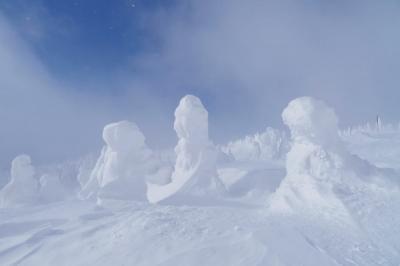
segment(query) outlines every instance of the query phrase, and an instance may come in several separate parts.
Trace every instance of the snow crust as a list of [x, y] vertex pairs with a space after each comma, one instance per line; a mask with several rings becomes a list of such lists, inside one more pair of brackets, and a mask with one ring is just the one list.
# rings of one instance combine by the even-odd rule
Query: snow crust
[[208, 130], [208, 113], [200, 99], [192, 95], [187, 95], [181, 99], [179, 104], [175, 111], [175, 117], [174, 128], [178, 137], [178, 145], [175, 147], [176, 161], [170, 184], [161, 186], [149, 184], [148, 189], [148, 200], [152, 203], [163, 201], [175, 202], [175, 203], [183, 201], [187, 203], [198, 197], [217, 197], [224, 189], [222, 182], [219, 180], [216, 167], [217, 155], [217, 150], [209, 139]]

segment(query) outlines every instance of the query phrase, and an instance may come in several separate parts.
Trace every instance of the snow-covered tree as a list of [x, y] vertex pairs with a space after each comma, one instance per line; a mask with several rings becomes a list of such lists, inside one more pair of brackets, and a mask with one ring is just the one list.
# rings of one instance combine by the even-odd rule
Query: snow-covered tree
[[8, 184], [1, 190], [0, 194], [1, 200], [0, 202], [2, 207], [6, 207], [24, 205], [31, 204], [35, 203], [38, 199], [39, 195], [39, 185], [37, 180], [35, 177], [35, 169], [32, 165], [30, 156], [26, 155], [19, 155], [12, 161], [11, 168], [11, 178]]
[[200, 99], [192, 95], [187, 95], [181, 99], [179, 104], [175, 111], [175, 117], [174, 128], [177, 134], [179, 140], [177, 146], [175, 147], [176, 161], [171, 183], [164, 186], [149, 185], [148, 197], [150, 202], [157, 202], [168, 199], [174, 201], [189, 201], [191, 197], [216, 196], [224, 190], [223, 186], [218, 177], [216, 169], [217, 152], [208, 135], [208, 112], [204, 107]]
[[143, 200], [146, 200], [146, 176], [148, 172], [152, 152], [147, 146], [145, 142], [145, 137], [136, 124], [126, 121], [114, 123], [105, 126], [103, 132], [103, 139], [106, 144], [90, 176], [89, 180], [83, 188], [81, 194], [82, 198], [88, 198], [97, 197], [101, 199]]

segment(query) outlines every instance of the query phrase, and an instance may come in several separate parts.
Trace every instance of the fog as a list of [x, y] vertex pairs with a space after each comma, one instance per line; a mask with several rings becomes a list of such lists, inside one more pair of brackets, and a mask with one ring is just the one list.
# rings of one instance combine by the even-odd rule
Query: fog
[[280, 113], [288, 101], [298, 96], [309, 95], [321, 98], [336, 108], [343, 124], [359, 123], [374, 119], [377, 114], [381, 114], [386, 121], [398, 121], [398, 111], [397, 104], [399, 79], [396, 70], [399, 66], [399, 4], [394, 1], [293, 1], [289, 0], [279, 1], [218, 1], [206, 0], [202, 1], [183, 1], [179, 8], [162, 12], [157, 15], [158, 20], [153, 29], [158, 32], [163, 44], [161, 54], [151, 57], [144, 57], [142, 64], [154, 71], [156, 76], [163, 79], [162, 84], [192, 88], [197, 88], [201, 93], [210, 95], [217, 111], [213, 115], [219, 117], [217, 124], [222, 121], [236, 132], [242, 132], [241, 128], [253, 129], [268, 124], [276, 125], [280, 123]]
[[[307, 95], [323, 99], [336, 109], [342, 126], [373, 120], [378, 113], [384, 121], [395, 122], [399, 121], [398, 100], [400, 40], [398, 32], [400, 24], [400, 5], [395, 1], [302, 1], [220, 0], [186, 1], [182, 0], [168, 6], [144, 11], [141, 18], [144, 30], [154, 40], [150, 48], [135, 54], [130, 63], [122, 66], [124, 75], [110, 79], [110, 84], [117, 84], [118, 93], [113, 93], [114, 88], [88, 91], [70, 87], [54, 77], [30, 45], [19, 36], [13, 25], [0, 15], [0, 165], [6, 165], [17, 155], [23, 152], [31, 154], [34, 161], [55, 161], [77, 157], [91, 151], [97, 151], [101, 146], [101, 128], [109, 122], [125, 119], [135, 121], [143, 131], [152, 147], [173, 147], [176, 140], [173, 130], [173, 111], [181, 97], [189, 93], [199, 96], [209, 112], [211, 137], [218, 143], [263, 129], [267, 126], [282, 127], [280, 114], [289, 101], [295, 97]], [[100, 85], [99, 77], [87, 77]]]
[[52, 162], [89, 152], [98, 143], [96, 133], [106, 121], [111, 119], [112, 113], [107, 105], [107, 101], [99, 96], [95, 97], [81, 94], [71, 94], [68, 89], [64, 87], [51, 77], [45, 67], [16, 33], [4, 17], [0, 17], [0, 119], [1, 123], [0, 144], [1, 149], [0, 158], [2, 165], [9, 163], [12, 158], [21, 153], [25, 152], [33, 155], [34, 161], [48, 160]]

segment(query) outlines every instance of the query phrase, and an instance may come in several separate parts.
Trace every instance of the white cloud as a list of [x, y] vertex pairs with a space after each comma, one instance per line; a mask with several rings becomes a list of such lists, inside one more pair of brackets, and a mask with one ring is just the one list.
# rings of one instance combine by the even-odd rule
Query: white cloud
[[[400, 24], [399, 7], [395, 2], [355, 1], [313, 1], [276, 0], [268, 1], [214, 0], [194, 1], [179, 1], [177, 5], [158, 12], [145, 13], [143, 22], [148, 28], [144, 29], [155, 41], [148, 50], [134, 55], [134, 70], [123, 66], [119, 78], [107, 77], [108, 82], [117, 88], [126, 88], [112, 97], [101, 97], [98, 92], [91, 91], [84, 95], [70, 90], [51, 77], [45, 67], [5, 20], [0, 16], [0, 149], [0, 163], [7, 162], [16, 154], [22, 152], [31, 153], [34, 161], [39, 157], [56, 158], [81, 154], [99, 144], [101, 128], [110, 121], [127, 119], [134, 121], [140, 126], [152, 145], [158, 142], [169, 143], [172, 148], [175, 139], [172, 127], [173, 113], [179, 98], [188, 93], [200, 96], [210, 113], [210, 135], [218, 143], [271, 126], [280, 125], [280, 113], [289, 100], [299, 96], [308, 95], [323, 99], [335, 108], [346, 124], [374, 118], [378, 112], [386, 120], [398, 120], [398, 78], [400, 42], [397, 32]], [[165, 133], [163, 139], [158, 136], [159, 132]], [[110, 94], [114, 93], [113, 88], [108, 88]], [[96, 83], [96, 76], [89, 81]], [[38, 25], [46, 26], [39, 20]]]
[[160, 54], [143, 57], [139, 64], [146, 71], [153, 71], [155, 76], [164, 86], [208, 89], [208, 93], [221, 107], [220, 113], [226, 112], [226, 116], [219, 118], [234, 130], [240, 131], [240, 127], [251, 127], [255, 121], [261, 129], [267, 123], [278, 124], [280, 111], [288, 101], [298, 96], [309, 95], [324, 99], [336, 108], [340, 116], [345, 118], [346, 124], [374, 118], [377, 113], [382, 113], [388, 119], [397, 119], [395, 98], [399, 98], [398, 87], [399, 83], [396, 71], [399, 67], [400, 41], [398, 34], [400, 6], [394, 2], [358, 1], [299, 1], [287, 0], [259, 1], [224, 0], [220, 1], [206, 0], [204, 1], [180, 1], [178, 7], [157, 13], [153, 22], [152, 30], [157, 31], [162, 42], [162, 50]]
[[13, 29], [11, 25], [0, 15], [0, 121], [1, 125], [0, 134], [0, 165], [7, 165], [14, 156], [20, 153], [30, 153], [36, 162], [44, 159], [52, 161], [70, 156], [76, 156], [95, 147], [102, 139], [95, 134], [100, 134], [102, 126], [110, 119], [111, 112], [99, 96], [70, 94], [66, 88], [50, 77], [45, 67]]

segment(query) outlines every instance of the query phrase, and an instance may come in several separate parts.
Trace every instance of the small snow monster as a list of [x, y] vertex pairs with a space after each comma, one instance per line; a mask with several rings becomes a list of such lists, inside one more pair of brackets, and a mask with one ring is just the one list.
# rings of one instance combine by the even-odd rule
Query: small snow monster
[[176, 160], [174, 171], [171, 178], [171, 183], [163, 186], [149, 185], [148, 196], [150, 202], [159, 202], [164, 200], [174, 202], [184, 202], [189, 203], [199, 197], [217, 197], [224, 189], [223, 185], [217, 176], [216, 165], [217, 153], [215, 148], [209, 139], [208, 130], [208, 113], [199, 98], [192, 95], [187, 95], [181, 99], [179, 104], [175, 111], [175, 117], [174, 128], [178, 137], [178, 143], [175, 148]]
[[38, 200], [39, 192], [39, 185], [37, 180], [35, 177], [35, 169], [32, 165], [30, 156], [26, 155], [19, 155], [12, 161], [11, 170], [11, 179], [9, 183], [1, 190], [0, 195], [0, 205], [3, 207], [8, 207], [33, 204]]
[[144, 136], [136, 124], [126, 121], [114, 123], [105, 126], [103, 132], [103, 139], [106, 144], [92, 172], [89, 180], [82, 190], [81, 195], [84, 198], [96, 197], [100, 200], [108, 199], [131, 200], [146, 200], [146, 176], [152, 163], [151, 156], [151, 152], [146, 145]]

